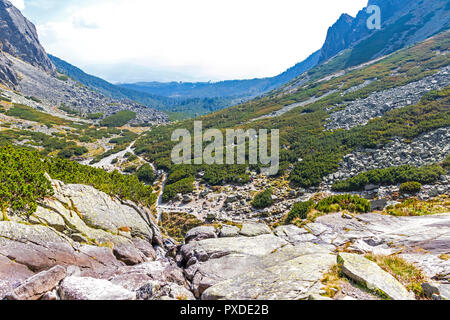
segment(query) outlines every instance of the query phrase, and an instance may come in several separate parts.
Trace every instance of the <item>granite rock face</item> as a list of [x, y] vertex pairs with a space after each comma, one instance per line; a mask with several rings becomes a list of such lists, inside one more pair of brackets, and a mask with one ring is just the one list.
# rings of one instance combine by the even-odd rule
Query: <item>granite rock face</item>
[[267, 234], [255, 237], [240, 237], [209, 239], [187, 244], [181, 248], [181, 254], [186, 266], [184, 272], [188, 280], [192, 281], [192, 289], [195, 295], [200, 298], [204, 290], [216, 283], [229, 277], [233, 277], [254, 267], [258, 262], [260, 257], [268, 254], [279, 249], [288, 243], [280, 238]]
[[66, 276], [66, 269], [60, 266], [56, 266], [51, 269], [47, 271], [44, 271], [28, 279], [22, 284], [18, 287], [14, 289], [11, 293], [6, 296], [6, 299], [11, 300], [36, 300], [40, 298], [45, 294], [53, 290]]
[[216, 238], [217, 238], [217, 234], [215, 228], [211, 226], [212, 227], [205, 226], [201, 226], [190, 230], [186, 235], [185, 238], [185, 242], [188, 243], [192, 241], [200, 241], [205, 239]]
[[[147, 210], [129, 202], [121, 202], [89, 186], [67, 185], [53, 179], [54, 197], [43, 200], [39, 205], [36, 212], [29, 217], [10, 212], [10, 221], [0, 221], [0, 296], [6, 295], [19, 285], [36, 273], [44, 272], [58, 265], [67, 268], [78, 268], [77, 275], [87, 275], [95, 277], [103, 277], [126, 265], [132, 266], [157, 259], [156, 250], [153, 246], [163, 245], [159, 229], [153, 224]], [[27, 298], [40, 298], [39, 292]], [[22, 294], [16, 294], [21, 299], [26, 299]], [[164, 247], [160, 247], [160, 251], [164, 251]], [[171, 275], [177, 274], [170, 270]]]
[[77, 277], [73, 276], [71, 277], [67, 277], [61, 284], [58, 291], [62, 300], [136, 300], [136, 294], [120, 286], [113, 284], [107, 280], [97, 279], [86, 277]]
[[438, 258], [448, 252], [450, 241], [450, 213], [427, 216], [407, 217], [399, 217], [370, 213], [356, 216], [352, 219], [345, 219], [339, 213], [320, 217], [316, 220], [315, 227], [319, 226], [323, 229], [312, 242], [330, 244], [338, 248], [345, 245], [349, 246], [348, 249], [361, 254], [369, 253], [389, 255], [396, 253], [407, 261], [414, 264], [425, 273], [425, 275], [431, 278], [445, 279], [449, 277], [450, 269], [450, 261]]
[[13, 69], [12, 67], [12, 63], [3, 52], [0, 51], [0, 82], [5, 84], [10, 87], [14, 87], [18, 85], [19, 81], [18, 77], [16, 73]]
[[43, 70], [50, 73], [55, 73], [56, 71], [55, 67], [48, 57], [44, 49], [40, 44], [35, 26], [27, 19], [23, 16], [19, 10], [6, 0], [0, 0], [0, 49], [10, 54], [11, 55], [29, 63], [34, 66], [38, 67]]
[[393, 300], [414, 300], [414, 295], [406, 290], [404, 286], [391, 275], [383, 270], [373, 262], [360, 255], [348, 253], [340, 253], [338, 259], [342, 264], [342, 269], [345, 275], [356, 282], [364, 284], [371, 290], [379, 290]]
[[312, 294], [319, 294], [323, 286], [320, 281], [336, 262], [336, 256], [325, 248], [306, 243], [298, 247], [287, 246], [263, 256], [252, 263], [247, 263], [247, 268], [241, 272], [220, 282], [216, 283], [204, 291], [202, 295], [202, 300], [213, 300], [222, 299], [233, 300], [237, 299], [242, 300], [293, 300], [306, 299]]
[[[381, 12], [381, 30], [372, 30], [367, 28], [367, 21], [372, 13], [367, 13], [365, 8], [358, 13], [355, 18], [344, 13], [334, 25], [329, 28], [326, 40], [321, 50], [321, 55], [319, 63], [324, 62], [346, 49], [350, 49], [360, 44], [364, 48], [364, 41], [368, 41], [372, 45], [370, 49], [371, 55], [368, 59], [374, 59], [415, 43], [422, 41], [443, 29], [448, 23], [448, 11], [445, 0], [427, 0], [419, 2], [412, 0], [370, 0], [368, 6], [375, 5], [379, 7]], [[372, 46], [374, 41], [379, 41], [380, 38], [384, 40], [385, 45]], [[409, 28], [404, 30], [400, 27], [405, 24], [414, 25], [414, 28]]]
[[271, 230], [270, 229], [266, 224], [262, 223], [245, 223], [240, 231], [240, 235], [248, 237], [253, 237], [262, 235], [267, 234], [271, 234]]

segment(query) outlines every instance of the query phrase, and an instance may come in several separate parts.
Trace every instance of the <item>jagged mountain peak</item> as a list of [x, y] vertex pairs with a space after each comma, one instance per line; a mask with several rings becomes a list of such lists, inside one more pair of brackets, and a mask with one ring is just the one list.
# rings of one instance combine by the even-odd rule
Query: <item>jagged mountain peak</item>
[[[345, 49], [350, 49], [360, 44], [362, 50], [368, 52], [366, 61], [395, 51], [406, 46], [420, 42], [433, 35], [444, 30], [449, 27], [449, 8], [448, 1], [444, 0], [424, 0], [420, 1], [412, 0], [368, 0], [368, 6], [375, 5], [380, 6], [381, 16], [381, 30], [367, 28], [367, 20], [371, 14], [364, 7], [354, 18], [347, 14], [343, 14], [329, 29], [327, 35], [325, 43], [321, 50], [321, 55], [319, 63], [325, 62]], [[367, 45], [360, 43], [366, 40]]]
[[5, 52], [20, 59], [42, 69], [47, 72], [53, 73], [56, 71], [55, 67], [47, 55], [39, 41], [36, 29], [33, 23], [32, 23], [22, 15], [22, 13], [7, 0], [0, 0], [0, 49]]

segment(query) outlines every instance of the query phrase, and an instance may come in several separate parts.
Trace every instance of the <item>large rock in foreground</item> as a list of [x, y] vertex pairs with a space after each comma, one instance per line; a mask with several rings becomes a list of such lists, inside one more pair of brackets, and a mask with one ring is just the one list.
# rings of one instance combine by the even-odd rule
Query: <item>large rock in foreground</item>
[[391, 275], [383, 270], [376, 264], [363, 256], [349, 253], [340, 253], [338, 259], [341, 264], [342, 262], [342, 269], [345, 275], [357, 282], [366, 285], [368, 289], [381, 292], [393, 300], [414, 300], [414, 295], [406, 290], [406, 288]]
[[349, 248], [353, 252], [389, 255], [397, 252], [400, 257], [420, 268], [429, 278], [447, 279], [450, 275], [450, 261], [438, 258], [443, 254], [447, 254], [450, 246], [450, 213], [432, 215], [408, 217], [399, 217], [370, 213], [358, 215], [353, 219], [344, 219], [341, 214], [332, 214], [318, 217], [315, 224], [310, 224], [306, 226], [317, 238], [310, 241], [331, 244], [338, 248], [349, 243], [353, 243]]
[[312, 294], [320, 294], [321, 290], [323, 286], [320, 281], [336, 262], [336, 256], [326, 249], [320, 246], [305, 243], [303, 246], [296, 247], [288, 246], [284, 247], [279, 250], [260, 258], [252, 264], [247, 264], [248, 268], [239, 274], [226, 280], [216, 284], [204, 291], [201, 299], [206, 300], [293, 300], [306, 299]]
[[65, 266], [76, 265], [84, 268], [101, 269], [108, 265], [111, 267], [122, 265], [114, 257], [110, 249], [97, 247], [86, 246], [82, 246], [76, 243], [69, 238], [47, 227], [39, 225], [28, 225], [21, 223], [2, 221], [0, 224], [0, 255], [7, 257], [16, 263], [27, 267], [34, 272], [40, 272], [53, 267], [58, 264]]
[[66, 276], [66, 268], [59, 266], [57, 266], [49, 270], [42, 272], [28, 279], [21, 285], [15, 289], [11, 293], [6, 296], [6, 299], [11, 300], [37, 300], [41, 298], [44, 294], [54, 289]]
[[112, 283], [106, 280], [83, 277], [77, 277], [73, 276], [65, 279], [61, 284], [58, 290], [62, 300], [136, 300], [136, 294], [120, 286], [112, 284]]

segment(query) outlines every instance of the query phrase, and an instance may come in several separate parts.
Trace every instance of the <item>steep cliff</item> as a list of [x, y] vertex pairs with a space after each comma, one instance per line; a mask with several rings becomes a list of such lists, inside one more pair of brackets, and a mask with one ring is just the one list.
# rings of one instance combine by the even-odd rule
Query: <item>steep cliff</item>
[[22, 13], [7, 0], [0, 0], [0, 49], [9, 54], [51, 73], [55, 73], [55, 67], [48, 57], [44, 49], [41, 45], [39, 41], [35, 26], [21, 14]]

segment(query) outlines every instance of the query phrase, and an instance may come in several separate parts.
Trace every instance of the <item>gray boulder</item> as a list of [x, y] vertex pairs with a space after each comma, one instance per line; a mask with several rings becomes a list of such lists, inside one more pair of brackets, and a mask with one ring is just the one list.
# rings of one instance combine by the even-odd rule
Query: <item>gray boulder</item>
[[385, 199], [378, 199], [380, 200], [375, 200], [371, 201], [371, 206], [372, 210], [382, 211], [387, 205], [387, 200]]
[[414, 295], [406, 290], [406, 288], [391, 275], [383, 270], [376, 264], [363, 256], [349, 253], [339, 253], [338, 261], [342, 264], [342, 269], [345, 275], [356, 282], [364, 284], [371, 290], [380, 291], [393, 300], [414, 300]]
[[245, 271], [217, 283], [205, 290], [201, 296], [202, 300], [293, 300], [306, 299], [312, 294], [319, 295], [323, 286], [320, 281], [326, 272], [335, 264], [336, 258], [330, 251], [320, 246], [308, 244], [298, 247], [287, 246], [252, 261], [248, 259]]
[[429, 283], [424, 283], [421, 285], [424, 291], [424, 292], [428, 298], [438, 297], [440, 301], [441, 300], [450, 300], [450, 284], [447, 284], [435, 282], [427, 282]]
[[0, 255], [0, 300], [8, 293], [27, 279], [33, 276], [34, 274], [26, 265], [20, 264], [9, 259], [4, 256]]
[[262, 223], [245, 223], [240, 231], [240, 235], [248, 237], [253, 237], [262, 235], [266, 234], [270, 234], [272, 233], [270, 229], [266, 224]]
[[66, 269], [61, 266], [56, 266], [49, 270], [39, 273], [28, 279], [18, 287], [14, 289], [11, 293], [6, 296], [6, 299], [11, 300], [37, 300], [41, 298], [44, 294], [54, 289], [66, 276]]
[[192, 241], [199, 241], [212, 238], [217, 238], [216, 230], [214, 227], [210, 226], [201, 226], [192, 229], [188, 231], [185, 237], [185, 242], [188, 243]]
[[239, 236], [240, 229], [239, 228], [234, 226], [224, 225], [221, 229], [219, 235], [220, 238], [224, 238], [235, 237]]
[[195, 300], [194, 294], [188, 290], [186, 288], [173, 283], [166, 283], [158, 281], [150, 281], [137, 290], [137, 299], [140, 300]]
[[61, 284], [58, 290], [60, 296], [62, 300], [136, 300], [136, 294], [120, 286], [114, 284], [106, 280], [86, 277], [79, 277], [74, 276], [70, 277], [67, 277]]
[[276, 235], [281, 238], [292, 244], [297, 244], [314, 240], [316, 237], [305, 229], [299, 228], [294, 225], [288, 225], [284, 226], [281, 226], [277, 227], [274, 231], [275, 235]]

